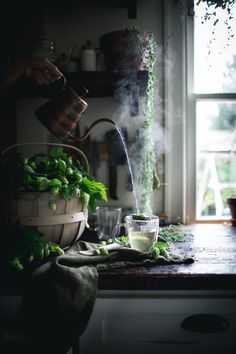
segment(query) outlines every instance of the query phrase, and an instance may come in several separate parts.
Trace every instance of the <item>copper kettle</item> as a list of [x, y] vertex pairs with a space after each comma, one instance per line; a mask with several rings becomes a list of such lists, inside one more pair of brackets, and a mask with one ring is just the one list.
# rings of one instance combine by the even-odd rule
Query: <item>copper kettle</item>
[[[73, 135], [73, 133], [80, 118], [87, 108], [88, 104], [84, 100], [82, 97], [78, 96], [74, 89], [66, 85], [66, 81], [65, 77], [62, 77], [63, 81], [63, 87], [55, 93], [53, 97], [44, 103], [35, 110], [35, 114], [37, 118], [50, 132], [63, 141], [69, 140], [73, 140], [78, 142], [83, 140], [87, 138], [94, 127], [98, 124], [104, 122], [112, 123], [114, 125], [119, 128], [117, 124], [113, 120], [109, 118], [101, 118], [92, 123], [83, 136], [78, 137]], [[84, 91], [83, 96], [88, 93], [87, 89], [83, 87]]]
[[63, 140], [69, 139], [79, 120], [86, 109], [88, 105], [80, 96], [78, 96], [74, 89], [66, 85], [66, 80], [63, 76], [64, 83], [62, 88], [56, 92], [54, 96], [39, 107], [35, 110], [35, 114], [39, 121], [52, 133], [59, 138]]

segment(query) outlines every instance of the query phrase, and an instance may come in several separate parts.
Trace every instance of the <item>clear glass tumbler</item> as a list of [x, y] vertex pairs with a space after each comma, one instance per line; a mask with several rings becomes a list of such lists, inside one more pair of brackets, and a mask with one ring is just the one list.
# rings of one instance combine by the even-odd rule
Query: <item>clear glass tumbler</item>
[[121, 220], [122, 208], [110, 207], [105, 207], [107, 206], [100, 207], [100, 206], [96, 208], [96, 230], [98, 235], [98, 239], [101, 240], [107, 240], [112, 238], [112, 234], [114, 227], [120, 224]]

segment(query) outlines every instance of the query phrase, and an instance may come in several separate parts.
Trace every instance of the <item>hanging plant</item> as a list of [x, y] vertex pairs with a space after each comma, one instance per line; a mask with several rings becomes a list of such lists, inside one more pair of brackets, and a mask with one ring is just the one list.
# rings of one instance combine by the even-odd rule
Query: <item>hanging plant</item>
[[[142, 60], [142, 68], [148, 72], [148, 79], [145, 93], [144, 120], [142, 125], [139, 130], [140, 139], [142, 142], [142, 146], [140, 154], [138, 179], [139, 201], [140, 212], [144, 214], [152, 213], [152, 209], [150, 204], [151, 194], [153, 193], [154, 179], [154, 173], [156, 165], [156, 159], [153, 138], [154, 107], [154, 100], [156, 76], [156, 68], [155, 64], [157, 56], [157, 45], [153, 33], [149, 32], [141, 32], [134, 28], [132, 33], [138, 38], [138, 46]], [[155, 175], [156, 180], [155, 187], [159, 187], [159, 178]]]
[[[215, 33], [216, 29], [222, 22], [225, 27], [228, 33], [227, 42], [224, 46], [224, 48], [229, 45], [229, 41], [235, 36], [235, 30], [233, 30], [232, 25], [236, 18], [236, 11], [235, 6], [236, 0], [193, 0], [193, 4], [189, 6], [184, 0], [179, 0], [173, 1], [177, 13], [180, 10], [182, 14], [176, 26], [176, 29], [171, 32], [167, 37], [164, 50], [168, 45], [170, 40], [175, 34], [178, 29], [178, 27], [182, 27], [182, 23], [186, 13], [186, 7], [188, 15], [197, 17], [197, 14], [200, 8], [201, 10], [200, 19], [202, 24], [212, 23], [212, 27], [211, 32], [212, 35], [208, 46], [209, 48], [209, 55], [212, 42], [216, 40]], [[222, 16], [219, 16], [219, 11], [222, 10], [221, 13]]]
[[[203, 21], [206, 21], [216, 16], [216, 9], [220, 8], [227, 11], [228, 17], [229, 20], [233, 19], [233, 17], [232, 8], [235, 2], [235, 0], [198, 0], [196, 5], [200, 5], [200, 3], [204, 3], [206, 6], [205, 11], [206, 9], [206, 11], [203, 17]], [[216, 24], [218, 21], [218, 19], [215, 20], [217, 21]]]
[[[104, 55], [104, 59], [107, 70], [111, 71], [124, 73], [116, 94], [121, 96], [120, 103], [126, 102], [129, 92], [125, 90], [126, 82], [125, 78], [130, 75], [136, 77], [137, 71], [144, 70], [148, 72], [148, 77], [146, 87], [144, 94], [144, 104], [142, 125], [137, 126], [138, 132], [136, 140], [133, 144], [133, 148], [135, 157], [131, 163], [134, 169], [135, 181], [139, 212], [144, 214], [148, 214], [152, 213], [152, 209], [150, 205], [151, 194], [153, 193], [153, 186], [159, 187], [159, 180], [154, 171], [156, 170], [156, 159], [153, 138], [154, 106], [154, 100], [156, 76], [156, 68], [155, 64], [157, 56], [157, 45], [153, 34], [150, 32], [139, 31], [135, 27], [131, 28], [128, 27], [123, 30], [110, 32], [103, 34], [100, 38], [100, 46]], [[134, 117], [137, 115], [135, 111]]]
[[[204, 12], [201, 16], [201, 20], [202, 24], [208, 22], [212, 22], [212, 38], [209, 44], [209, 50], [212, 43], [215, 39], [215, 31], [217, 26], [223, 21], [225, 26], [226, 26], [228, 35], [227, 40], [227, 45], [228, 47], [230, 39], [234, 37], [235, 34], [232, 28], [232, 23], [235, 19], [234, 11], [234, 7], [236, 0], [199, 0], [196, 2], [196, 6], [206, 5], [205, 6]], [[223, 10], [221, 17], [219, 10]]]

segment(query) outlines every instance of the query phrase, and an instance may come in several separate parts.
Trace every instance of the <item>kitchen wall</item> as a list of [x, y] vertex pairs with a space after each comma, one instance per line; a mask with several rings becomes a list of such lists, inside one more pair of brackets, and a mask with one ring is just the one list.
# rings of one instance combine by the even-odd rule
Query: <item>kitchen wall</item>
[[[67, 51], [74, 41], [78, 42], [77, 54], [79, 58], [81, 46], [89, 39], [97, 49], [99, 46], [99, 37], [104, 33], [129, 27], [135, 27], [142, 31], [149, 31], [153, 32], [156, 38], [161, 53], [163, 43], [162, 22], [162, 1], [150, 0], [137, 0], [137, 19], [128, 19], [127, 9], [116, 7], [109, 3], [101, 1], [62, 1], [52, 6], [45, 7], [40, 13], [34, 15], [28, 25], [24, 24], [23, 30], [24, 34], [18, 41], [18, 51], [26, 51], [30, 44], [30, 40], [40, 33], [45, 33], [47, 37], [53, 40], [56, 45], [56, 55], [58, 56]], [[80, 130], [82, 131], [94, 121], [101, 117], [106, 117], [111, 118], [117, 122], [123, 127], [128, 127], [128, 133], [132, 134], [133, 119], [130, 115], [129, 110], [123, 112], [113, 97], [105, 97], [101, 98], [87, 98], [88, 108], [80, 122]], [[56, 141], [56, 139], [49, 136], [45, 130], [36, 120], [33, 112], [35, 107], [39, 105], [42, 99], [32, 99], [20, 100], [17, 103], [17, 139], [19, 142], [34, 141]], [[127, 190], [128, 173], [127, 166], [118, 165], [117, 168], [118, 177], [117, 182], [117, 187], [118, 200], [109, 198], [109, 204], [122, 206], [124, 209], [134, 207], [134, 198], [133, 193]], [[162, 120], [162, 84], [161, 55], [157, 61], [158, 80], [158, 96], [155, 101], [157, 106], [157, 119]], [[153, 192], [152, 202], [154, 214], [162, 212], [163, 206], [163, 189]], [[97, 126], [92, 132], [90, 138], [94, 139], [98, 142], [104, 141], [104, 133], [108, 130], [114, 128], [106, 124], [102, 124]], [[107, 161], [101, 160], [96, 175], [103, 183], [108, 184], [108, 166]], [[104, 63], [102, 63], [102, 70], [106, 69]]]

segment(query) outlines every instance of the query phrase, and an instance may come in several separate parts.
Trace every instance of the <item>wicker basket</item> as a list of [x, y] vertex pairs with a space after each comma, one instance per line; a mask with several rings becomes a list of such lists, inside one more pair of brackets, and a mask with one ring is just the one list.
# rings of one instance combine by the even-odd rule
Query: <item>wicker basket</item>
[[[18, 196], [10, 197], [7, 209], [8, 218], [11, 223], [18, 223], [23, 226], [35, 227], [42, 233], [45, 240], [54, 242], [58, 244], [63, 248], [66, 248], [72, 245], [82, 234], [87, 223], [88, 213], [87, 205], [83, 204], [80, 198], [74, 197], [69, 200], [65, 200], [48, 192], [24, 192]], [[71, 149], [78, 154], [83, 157], [84, 167], [88, 173], [88, 162], [84, 154], [78, 149], [73, 146], [61, 144], [49, 144], [47, 145], [67, 147]], [[26, 143], [28, 144], [17, 144], [10, 147], [3, 151], [4, 154], [14, 148], [29, 145], [36, 145], [37, 143]], [[49, 205], [50, 200], [56, 202], [56, 210], [54, 211], [50, 210]], [[41, 145], [45, 145], [45, 144], [38, 143]]]

